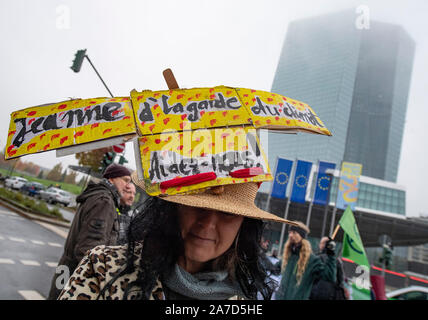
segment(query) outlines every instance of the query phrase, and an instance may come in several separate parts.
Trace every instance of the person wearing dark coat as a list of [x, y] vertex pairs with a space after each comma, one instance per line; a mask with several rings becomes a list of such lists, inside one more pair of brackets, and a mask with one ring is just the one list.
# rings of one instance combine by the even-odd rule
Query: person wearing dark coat
[[294, 221], [298, 226], [293, 225], [290, 227], [289, 236], [284, 248], [281, 268], [282, 272], [281, 282], [276, 294], [276, 300], [308, 300], [312, 290], [313, 283], [320, 278], [329, 281], [335, 281], [336, 277], [335, 244], [333, 240], [328, 240], [326, 246], [327, 258], [324, 263], [320, 257], [313, 254], [310, 243], [306, 238], [310, 230], [306, 226], [306, 225], [298, 221]]
[[[322, 278], [317, 279], [313, 285], [312, 291], [310, 296], [310, 300], [347, 300], [346, 295], [345, 280], [343, 266], [341, 259], [337, 258], [336, 261], [336, 280], [332, 282], [321, 279]], [[320, 241], [319, 248], [319, 252], [317, 255], [321, 258], [324, 263], [328, 259], [325, 246], [328, 239], [329, 238], [325, 238]]]
[[280, 273], [280, 268], [274, 263], [269, 258], [267, 254], [268, 244], [269, 246], [269, 241], [264, 239], [262, 236], [260, 251], [261, 249], [260, 262], [265, 270], [267, 271], [270, 276], [270, 274], [274, 274], [276, 275]]
[[88, 251], [93, 248], [100, 245], [116, 245], [118, 240], [119, 226], [118, 217], [121, 195], [129, 189], [132, 182], [130, 175], [132, 174], [126, 167], [116, 164], [111, 164], [104, 172], [103, 179], [98, 183], [90, 182], [85, 190], [76, 199], [78, 208], [69, 231], [64, 247], [64, 252], [58, 263], [57, 269], [51, 283], [51, 287], [48, 298], [50, 300], [56, 300], [68, 279], [69, 275], [73, 273], [79, 263]]

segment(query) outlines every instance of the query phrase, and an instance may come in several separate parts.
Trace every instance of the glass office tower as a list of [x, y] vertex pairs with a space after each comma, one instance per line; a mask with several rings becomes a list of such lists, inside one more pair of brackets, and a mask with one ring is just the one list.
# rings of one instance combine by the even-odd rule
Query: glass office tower
[[292, 160], [297, 158], [314, 162], [321, 160], [335, 162], [338, 169], [342, 161], [361, 163], [363, 167], [362, 175], [396, 183], [397, 176], [415, 46], [414, 42], [401, 26], [371, 20], [369, 29], [358, 30], [355, 23], [357, 16], [353, 10], [295, 21], [290, 23], [280, 57], [271, 91], [302, 101], [310, 105], [332, 133], [332, 137], [321, 136], [302, 133], [295, 135], [287, 135], [276, 133], [269, 133], [268, 157], [273, 171], [276, 157], [283, 157]]

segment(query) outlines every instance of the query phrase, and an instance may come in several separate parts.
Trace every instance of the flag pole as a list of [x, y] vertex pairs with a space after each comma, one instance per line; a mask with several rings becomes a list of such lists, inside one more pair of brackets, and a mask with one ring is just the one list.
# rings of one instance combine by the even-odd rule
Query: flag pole
[[[279, 246], [279, 254], [283, 253], [282, 252], [282, 247], [285, 231], [285, 223], [282, 223], [282, 227], [281, 232]], [[289, 205], [292, 199], [288, 198], [285, 213], [284, 218], [287, 219], [288, 215]]]
[[324, 213], [322, 226], [321, 237], [323, 237], [325, 233], [326, 221], [329, 208], [330, 198], [331, 190], [333, 181], [334, 173], [333, 174], [328, 172], [330, 170], [327, 170], [326, 173], [329, 177], [330, 180], [328, 188], [326, 203], [324, 209]]
[[269, 206], [271, 198], [271, 196], [269, 193], [266, 201], [265, 210], [265, 211], [270, 212], [269, 210]]
[[[265, 211], [270, 212], [269, 210], [269, 206], [271, 198], [272, 191], [275, 179], [277, 178], [275, 177], [274, 176], [274, 180], [271, 185], [270, 192], [268, 194], [267, 201], [266, 199]], [[278, 158], [280, 157], [276, 156], [276, 160], [275, 169], [274, 173], [276, 174], [278, 165]]]
[[312, 208], [313, 204], [313, 199], [310, 203], [307, 216], [306, 222], [306, 226], [309, 228], [310, 221]]
[[[306, 225], [309, 229], [311, 215], [313, 204], [314, 197], [315, 195], [316, 188], [315, 186], [313, 197], [312, 195], [311, 201], [309, 205], [307, 217], [306, 224]], [[311, 188], [309, 190], [309, 195], [310, 195], [312, 187], [313, 182], [313, 178], [311, 174]], [[320, 161], [318, 159], [318, 173], [319, 171], [319, 163]], [[317, 178], [316, 176], [315, 181]], [[315, 172], [316, 174], [316, 171]]]
[[337, 208], [335, 203], [335, 205], [333, 209], [331, 220], [330, 230], [330, 234], [332, 234], [335, 220], [336, 216]]
[[[333, 241], [336, 235], [339, 230], [340, 226], [339, 222], [330, 238], [331, 238]], [[330, 235], [331, 234], [331, 230], [334, 223], [335, 218], [336, 206], [336, 199], [334, 208], [333, 210], [332, 223], [330, 231]], [[331, 186], [333, 182], [334, 173], [329, 177], [331, 178], [330, 185]]]
[[332, 236], [330, 237], [333, 241], [336, 235], [339, 230], [340, 226], [340, 224], [337, 224], [337, 225], [334, 231]]
[[[330, 234], [332, 234], [335, 220], [337, 208], [337, 198], [339, 193], [340, 183], [341, 175], [339, 170], [339, 174], [337, 187], [336, 198], [334, 202], [334, 206], [331, 219], [330, 230]], [[335, 177], [335, 173], [333, 173], [331, 184], [333, 183], [333, 178]], [[343, 161], [342, 162], [343, 164]]]
[[[282, 252], [282, 248], [286, 225], [283, 223], [282, 225], [280, 239], [279, 248], [278, 252], [281, 256]], [[293, 180], [294, 181], [295, 172], [297, 167], [297, 159], [296, 157], [294, 162], [293, 160], [292, 169], [292, 174], [290, 174], [290, 184]], [[292, 193], [291, 191], [287, 201], [286, 209], [284, 215], [284, 219], [288, 220], [288, 213], [291, 200], [291, 193]], [[287, 194], [287, 190], [285, 190], [286, 196]], [[292, 179], [291, 180], [291, 175], [294, 178]]]

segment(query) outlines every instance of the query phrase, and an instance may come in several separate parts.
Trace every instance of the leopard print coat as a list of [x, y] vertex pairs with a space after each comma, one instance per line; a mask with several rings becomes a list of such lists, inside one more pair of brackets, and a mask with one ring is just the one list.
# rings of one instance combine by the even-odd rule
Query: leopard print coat
[[[127, 245], [121, 246], [107, 246], [101, 245], [96, 247], [89, 251], [81, 261], [58, 297], [59, 300], [123, 300], [126, 287], [130, 283], [134, 282], [140, 275], [140, 271], [138, 267], [141, 259], [141, 253], [143, 245], [141, 242], [135, 244], [134, 254], [135, 258], [134, 263], [136, 267], [134, 272], [123, 275], [117, 278], [108, 290], [107, 289], [101, 297], [100, 292], [126, 265]], [[166, 300], [161, 282], [158, 280], [151, 293], [150, 300]], [[136, 288], [129, 291], [127, 299], [134, 300], [138, 300], [142, 298], [143, 294], [140, 289]], [[234, 300], [241, 299], [241, 297], [235, 296], [229, 299]]]
[[[109, 290], [105, 291], [104, 296], [99, 296], [100, 292], [126, 265], [127, 246], [108, 246], [100, 245], [88, 251], [87, 255], [82, 259], [58, 298], [60, 300], [93, 300], [97, 299], [104, 300], [120, 300], [124, 299], [125, 288], [130, 283], [136, 280], [140, 272], [138, 266], [141, 258], [142, 243], [137, 243], [134, 250], [136, 270], [132, 273], [121, 276], [114, 281]], [[150, 297], [151, 300], [162, 300], [165, 298], [163, 293], [162, 284], [158, 281]], [[129, 290], [128, 299], [132, 300], [141, 299], [142, 295], [142, 290]]]

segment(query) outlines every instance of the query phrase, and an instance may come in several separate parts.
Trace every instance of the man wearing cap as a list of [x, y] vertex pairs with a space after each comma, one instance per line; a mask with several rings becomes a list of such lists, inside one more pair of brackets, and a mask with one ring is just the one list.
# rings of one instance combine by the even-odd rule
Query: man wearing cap
[[289, 235], [288, 239], [285, 245], [282, 260], [282, 276], [280, 286], [276, 294], [276, 300], [305, 300], [309, 299], [314, 282], [318, 279], [335, 282], [336, 276], [335, 242], [325, 236], [321, 241], [326, 241], [325, 250], [327, 257], [325, 263], [319, 256], [313, 255], [310, 243], [306, 238], [309, 233], [308, 226], [298, 221], [294, 221], [298, 224], [290, 226]]
[[68, 280], [69, 275], [73, 273], [78, 264], [87, 251], [98, 245], [116, 245], [118, 237], [119, 227], [118, 216], [121, 197], [127, 192], [131, 191], [131, 172], [124, 166], [117, 164], [112, 164], [104, 171], [103, 178], [99, 183], [90, 182], [82, 194], [77, 197], [78, 209], [72, 223], [64, 248], [64, 252], [58, 264], [57, 272], [54, 276], [51, 284], [51, 288], [48, 299], [57, 299], [64, 285]]

